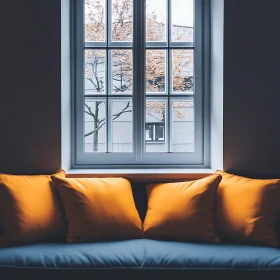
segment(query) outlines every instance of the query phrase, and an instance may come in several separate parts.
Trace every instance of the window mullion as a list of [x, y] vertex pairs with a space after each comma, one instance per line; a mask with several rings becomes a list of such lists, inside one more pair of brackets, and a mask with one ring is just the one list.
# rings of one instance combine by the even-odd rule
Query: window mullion
[[144, 148], [144, 124], [145, 116], [144, 118], [145, 90], [145, 1], [134, 1], [133, 8], [133, 141], [134, 145], [133, 148], [135, 156], [137, 162], [141, 162], [143, 158]]
[[106, 117], [106, 121], [105, 119], [106, 125], [106, 152], [111, 152], [112, 150], [112, 146], [111, 127], [112, 127], [110, 117], [111, 107], [109, 103], [109, 99], [108, 96], [111, 92], [111, 84], [110, 82], [111, 80], [109, 68], [111, 64], [111, 53], [109, 53], [109, 51], [108, 46], [110, 41], [111, 35], [111, 2], [110, 0], [106, 0], [105, 2], [106, 20], [105, 19], [106, 41], [106, 81], [105, 79], [106, 87], [106, 91], [108, 92], [105, 92], [106, 96], [106, 113], [105, 111]]
[[168, 39], [167, 60], [167, 66], [166, 64], [168, 74], [167, 77], [167, 81], [168, 97], [166, 107], [167, 112], [166, 131], [167, 148], [167, 152], [172, 152], [171, 148], [172, 146], [171, 141], [173, 141], [171, 134], [172, 132], [171, 124], [170, 97], [172, 93], [173, 88], [172, 69], [172, 50], [170, 49], [172, 32], [171, 19], [171, 0], [167, 0], [167, 17], [168, 35]]
[[107, 8], [106, 19], [107, 35], [107, 39], [106, 37], [107, 43], [107, 47], [110, 46], [111, 46], [112, 40], [112, 0], [105, 0], [106, 2]]
[[108, 47], [106, 51], [107, 55], [107, 66], [106, 71], [107, 81], [107, 91], [106, 95], [107, 105], [107, 112], [106, 110], [107, 118], [107, 135], [106, 133], [107, 139], [107, 152], [112, 152], [112, 129], [111, 110], [111, 104], [109, 104], [111, 101], [109, 97], [110, 95], [111, 97], [112, 83], [111, 84], [112, 76], [112, 68], [111, 70], [112, 61], [111, 50], [109, 50]]

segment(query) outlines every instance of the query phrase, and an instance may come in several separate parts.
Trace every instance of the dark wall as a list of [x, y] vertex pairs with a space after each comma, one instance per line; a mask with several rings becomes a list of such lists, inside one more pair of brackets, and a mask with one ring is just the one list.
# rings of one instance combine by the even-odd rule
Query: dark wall
[[280, 108], [280, 40], [279, 19], [280, 1], [274, 0], [225, 0], [224, 48], [224, 170], [239, 174], [259, 176], [280, 176]]
[[[60, 116], [61, 112], [60, 89], [60, 60], [60, 24], [61, 14], [60, 1], [56, 0], [15, 0], [1, 2], [0, 14], [0, 172], [21, 173], [48, 173], [56, 171], [61, 165], [61, 132]], [[280, 1], [274, 0], [225, 0], [225, 19], [224, 66], [224, 169], [238, 174], [260, 176], [280, 176], [280, 134], [278, 125], [280, 117], [280, 92], [279, 88], [280, 74], [280, 52], [279, 19]]]
[[60, 16], [60, 1], [56, 0], [14, 0], [12, 1], [2, 1], [0, 11], [0, 172], [21, 173], [47, 173], [55, 171], [60, 168], [61, 160], [60, 109], [61, 105], [60, 96]]

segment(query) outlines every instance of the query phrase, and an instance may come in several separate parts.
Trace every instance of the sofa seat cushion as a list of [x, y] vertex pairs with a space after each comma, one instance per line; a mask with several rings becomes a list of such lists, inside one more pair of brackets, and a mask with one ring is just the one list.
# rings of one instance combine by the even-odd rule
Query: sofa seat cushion
[[143, 239], [134, 240], [88, 243], [71, 244], [59, 243], [44, 243], [5, 248], [0, 248], [0, 269], [7, 267], [12, 268], [63, 269], [108, 269], [118, 268], [127, 269], [161, 269], [206, 270], [210, 269], [227, 270], [280, 270], [280, 249], [274, 248], [243, 245], [211, 244], [201, 244], [166, 241]]

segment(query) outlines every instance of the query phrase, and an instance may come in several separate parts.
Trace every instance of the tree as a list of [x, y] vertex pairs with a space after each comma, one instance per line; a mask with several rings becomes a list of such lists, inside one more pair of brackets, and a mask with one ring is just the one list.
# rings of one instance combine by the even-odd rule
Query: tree
[[[132, 52], [129, 50], [114, 50], [111, 52], [112, 60], [112, 93], [122, 93], [132, 91]], [[112, 7], [113, 19], [112, 37], [113, 41], [127, 41], [132, 40], [132, 0], [115, 0]], [[89, 41], [104, 41], [106, 36], [105, 31], [105, 16], [104, 1], [98, 0], [87, 0], [85, 10], [86, 14], [85, 31], [85, 38]], [[85, 52], [85, 79], [89, 81], [95, 93], [99, 94], [104, 92], [105, 80], [105, 59], [106, 55], [104, 50], [98, 50], [89, 50]], [[88, 132], [83, 136], [87, 137], [93, 135], [93, 151], [98, 151], [98, 138], [99, 130], [105, 125], [106, 121], [105, 117], [100, 118], [100, 107], [105, 101], [96, 101], [93, 109], [85, 101], [85, 113], [92, 117], [94, 126], [92, 131]], [[131, 102], [127, 102], [127, 104], [117, 113], [112, 116], [113, 121], [121, 115], [132, 111]]]
[[[132, 54], [131, 50], [116, 50], [111, 50], [112, 72], [112, 93], [116, 94], [128, 92], [132, 92]], [[132, 0], [112, 0], [112, 41], [132, 41]], [[86, 41], [104, 41], [106, 37], [104, 0], [85, 0], [85, 37]], [[95, 49], [85, 51], [85, 78], [93, 92], [97, 94], [104, 92], [106, 69], [106, 55], [105, 50]], [[146, 77], [147, 83], [146, 87], [148, 92], [162, 92], [166, 90], [165, 64], [166, 58], [165, 50], [148, 50], [146, 54]], [[191, 60], [192, 62], [192, 56], [190, 52], [186, 57], [186, 50], [176, 50], [177, 54], [173, 57], [173, 88], [175, 91], [192, 90], [193, 84]], [[93, 129], [85, 134], [84, 137], [93, 136], [93, 151], [98, 151], [98, 137], [100, 129], [105, 125], [106, 119], [100, 115], [100, 107], [105, 101], [94, 101], [91, 106], [85, 102], [85, 113], [93, 119]], [[165, 22], [159, 19], [155, 12], [147, 13], [147, 41], [162, 41], [164, 38]], [[146, 101], [146, 114], [153, 116], [159, 121], [165, 123], [165, 104], [160, 101]], [[131, 102], [129, 100], [120, 111], [111, 117], [114, 121], [123, 114], [132, 112]], [[174, 102], [173, 107], [179, 117], [184, 118], [184, 108], [186, 108], [186, 102]], [[178, 39], [181, 34], [177, 35], [173, 32]]]

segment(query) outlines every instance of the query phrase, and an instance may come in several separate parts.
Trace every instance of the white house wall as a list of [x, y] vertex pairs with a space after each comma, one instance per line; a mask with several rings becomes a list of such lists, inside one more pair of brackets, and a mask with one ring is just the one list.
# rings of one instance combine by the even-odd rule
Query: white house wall
[[[172, 152], [194, 152], [194, 109], [189, 107], [187, 108], [183, 108], [184, 118], [180, 119], [177, 113], [173, 111], [172, 118], [173, 118], [172, 125]], [[132, 121], [132, 113], [128, 112], [121, 115], [115, 120], [112, 123], [112, 152], [132, 152], [132, 145], [133, 128]], [[166, 143], [154, 142], [146, 142], [146, 152], [166, 152]], [[106, 146], [106, 126], [104, 125], [98, 132], [98, 151], [105, 152]], [[127, 104], [127, 101], [113, 101], [112, 114], [115, 114], [122, 111]], [[94, 128], [93, 118], [87, 114], [85, 114], [85, 133], [91, 132]], [[85, 152], [93, 152], [93, 133], [89, 136], [85, 137]], [[146, 122], [160, 122], [160, 113], [153, 113], [153, 116], [147, 115], [146, 118]], [[99, 106], [99, 119], [103, 119], [105, 116], [105, 107], [104, 103]], [[94, 104], [93, 102], [87, 102], [87, 104], [93, 108]]]

